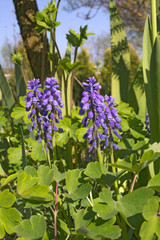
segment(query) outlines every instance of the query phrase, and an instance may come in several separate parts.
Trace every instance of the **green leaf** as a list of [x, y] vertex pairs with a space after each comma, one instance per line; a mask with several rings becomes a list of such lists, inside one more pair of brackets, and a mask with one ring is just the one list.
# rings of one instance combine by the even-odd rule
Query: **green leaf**
[[15, 68], [16, 84], [16, 89], [17, 95], [18, 97], [23, 96], [26, 94], [26, 90], [25, 81], [23, 75], [23, 74], [19, 65], [17, 64], [15, 64]]
[[49, 186], [52, 181], [54, 173], [54, 170], [49, 168], [49, 166], [46, 166], [42, 165], [38, 168], [37, 172], [38, 178], [38, 183], [41, 185], [45, 185]]
[[0, 128], [5, 126], [7, 121], [7, 118], [5, 117], [3, 112], [0, 112]]
[[75, 226], [75, 230], [77, 230], [84, 226], [86, 226], [91, 222], [95, 215], [95, 213], [93, 212], [91, 207], [89, 207], [85, 209], [81, 209], [74, 213], [73, 215]]
[[149, 92], [149, 88], [148, 83], [150, 80], [150, 62], [152, 50], [152, 44], [153, 46], [152, 39], [152, 29], [151, 25], [150, 18], [151, 17], [147, 16], [144, 28], [143, 41], [143, 74], [145, 87], [145, 91], [147, 104], [147, 108], [150, 113], [151, 109], [151, 103], [150, 105], [151, 97]]
[[68, 228], [66, 223], [60, 219], [58, 219], [59, 224], [61, 229], [67, 233], [69, 236], [70, 232], [69, 228]]
[[142, 212], [143, 217], [147, 220], [149, 220], [155, 215], [156, 215], [157, 212], [159, 207], [159, 198], [155, 196], [153, 196], [153, 197], [149, 199], [143, 209], [143, 214]]
[[2, 187], [13, 181], [15, 179], [16, 179], [19, 173], [18, 172], [14, 174], [12, 174], [5, 179], [2, 179], [0, 185], [0, 187]]
[[78, 231], [79, 232], [83, 233], [83, 234], [92, 239], [101, 240], [102, 238], [107, 239], [118, 239], [121, 235], [121, 228], [120, 230], [119, 226], [113, 225], [115, 222], [116, 218], [113, 218], [108, 221], [104, 222], [101, 221], [101, 219], [98, 219], [90, 224], [87, 228], [85, 227], [80, 228]]
[[78, 141], [83, 142], [86, 140], [84, 139], [83, 138], [83, 137], [87, 130], [85, 129], [87, 128], [79, 128], [76, 132], [78, 140]]
[[77, 69], [83, 66], [81, 64], [80, 62], [75, 62], [72, 64], [70, 60], [71, 59], [64, 57], [66, 58], [63, 58], [60, 62], [61, 67], [66, 71], [69, 73], [75, 69]]
[[80, 184], [78, 177], [79, 177], [80, 170], [79, 169], [76, 169], [72, 170], [68, 170], [66, 174], [66, 186], [68, 193], [70, 193], [77, 188]]
[[91, 190], [92, 187], [91, 186], [89, 183], [86, 183], [80, 186], [74, 190], [69, 194], [66, 196], [68, 197], [75, 201], [81, 199], [86, 198]]
[[112, 62], [112, 66], [111, 87], [112, 93], [111, 95], [116, 98], [116, 102], [118, 103], [121, 101], [127, 102], [128, 100], [129, 79], [130, 63], [130, 58], [129, 49], [128, 45], [125, 31], [119, 14], [115, 3], [114, 0], [111, 0], [109, 5], [110, 15], [111, 36], [111, 42]]
[[68, 131], [67, 131], [60, 133], [56, 133], [56, 142], [57, 146], [63, 147], [63, 145], [67, 144], [69, 139], [69, 135]]
[[5, 78], [1, 65], [0, 66], [0, 86], [4, 100], [9, 109], [9, 110], [14, 106], [15, 102], [14, 97], [13, 95], [7, 79]]
[[32, 215], [34, 216], [31, 216], [30, 220], [26, 219], [22, 221], [19, 225], [15, 227], [15, 230], [18, 236], [24, 237], [30, 239], [30, 240], [34, 240], [42, 238], [45, 233], [46, 229], [46, 222], [44, 217], [42, 216], [38, 216]]
[[159, 112], [160, 106], [160, 57], [159, 59], [160, 53], [160, 38], [158, 37], [157, 37], [154, 44], [151, 57], [150, 70], [150, 79], [148, 83], [149, 88], [149, 92], [151, 108], [148, 109], [151, 129], [151, 137], [152, 143], [156, 142], [160, 142], [160, 110]]
[[17, 187], [17, 191], [19, 195], [24, 195], [22, 194], [26, 192], [26, 190], [30, 189], [38, 183], [38, 178], [36, 177], [32, 177], [31, 175], [24, 172], [23, 172], [19, 174], [18, 178]]
[[52, 165], [52, 167], [54, 171], [53, 179], [57, 182], [59, 182], [63, 180], [64, 178], [65, 180], [65, 177], [66, 173], [62, 173], [58, 171], [58, 169], [56, 165]]
[[118, 213], [118, 210], [116, 208], [116, 203], [113, 201], [108, 204], [98, 202], [94, 202], [93, 208], [93, 212], [94, 210], [99, 216], [100, 217], [105, 220], [111, 219], [114, 216]]
[[159, 229], [160, 224], [160, 220], [159, 216], [154, 215], [148, 222], [144, 221], [142, 225], [140, 230], [140, 234], [141, 240], [153, 240], [155, 235], [155, 233], [159, 240], [160, 236], [160, 227]]
[[9, 209], [4, 208], [0, 208], [0, 239], [4, 239], [3, 238], [5, 235], [5, 231], [9, 234], [11, 234], [15, 232], [14, 228], [15, 228], [21, 219], [21, 215], [20, 214], [17, 210], [18, 209], [12, 208], [7, 208]]
[[85, 175], [89, 176], [89, 177], [94, 179], [99, 178], [101, 178], [102, 174], [104, 173], [102, 164], [101, 164], [98, 162], [90, 162], [87, 166], [85, 172], [84, 170]]
[[37, 177], [37, 173], [36, 169], [32, 166], [26, 166], [24, 170], [25, 172], [26, 173], [32, 176], [33, 177]]
[[38, 178], [36, 177], [32, 177], [31, 175], [27, 174], [24, 172], [23, 172], [19, 175], [18, 179], [17, 188], [17, 192], [22, 198], [27, 199], [36, 200], [41, 201], [39, 200], [46, 201], [50, 201], [53, 199], [51, 195], [49, 193], [49, 187], [45, 185], [39, 185], [38, 182]]
[[160, 191], [160, 173], [157, 174], [157, 175], [150, 179], [150, 181], [148, 183], [148, 187], [153, 189], [154, 190], [158, 191], [159, 193]]
[[[129, 90], [129, 99], [130, 107], [131, 105], [134, 109], [136, 113], [141, 113], [141, 114], [144, 118], [145, 114], [142, 114], [142, 107], [144, 112], [145, 111], [146, 103], [143, 98], [144, 90], [140, 84], [141, 83], [143, 82], [143, 71], [142, 62], [141, 62], [138, 68], [133, 82]], [[143, 106], [142, 104], [143, 102]]]
[[0, 193], [0, 207], [9, 208], [13, 205], [16, 200], [15, 195], [14, 195], [11, 193], [10, 193], [8, 189], [6, 189]]
[[45, 156], [43, 151], [41, 150], [42, 146], [42, 144], [36, 141], [35, 141], [32, 146], [32, 149], [31, 156], [34, 161], [44, 161], [45, 160]]
[[151, 160], [154, 155], [154, 152], [151, 150], [149, 150], [145, 152], [142, 156], [140, 160], [140, 163], [144, 163], [143, 162]]
[[146, 187], [142, 187], [132, 192], [127, 194], [117, 202], [117, 207], [118, 211], [124, 215], [127, 218], [131, 216], [135, 215], [142, 212], [143, 209], [145, 204], [147, 203], [148, 199], [150, 199], [153, 195], [154, 193], [155, 192], [150, 189], [144, 188]]
[[16, 164], [20, 165], [22, 162], [21, 163], [22, 157], [22, 150], [19, 146], [18, 148], [14, 147], [10, 147], [8, 150], [8, 158], [10, 163], [12, 164]]
[[28, 116], [28, 114], [25, 109], [24, 107], [15, 106], [13, 109], [13, 112], [11, 113], [11, 117], [15, 119], [19, 119], [23, 117], [27, 114]]

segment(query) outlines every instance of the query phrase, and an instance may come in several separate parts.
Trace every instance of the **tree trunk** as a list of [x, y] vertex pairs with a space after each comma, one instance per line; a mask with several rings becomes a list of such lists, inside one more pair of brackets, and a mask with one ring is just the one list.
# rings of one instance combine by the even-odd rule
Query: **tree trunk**
[[[35, 19], [36, 13], [38, 10], [36, 0], [13, 0], [14, 6], [15, 6], [16, 14], [22, 37], [24, 45], [26, 49], [27, 55], [35, 78], [39, 78], [41, 77], [42, 67], [42, 56], [43, 42], [43, 38], [42, 33], [40, 36], [35, 29], [36, 25], [36, 21]], [[49, 46], [47, 41], [46, 48], [46, 53], [45, 60], [46, 58], [45, 65], [45, 76], [49, 76], [50, 75], [49, 64], [47, 53], [49, 50]]]

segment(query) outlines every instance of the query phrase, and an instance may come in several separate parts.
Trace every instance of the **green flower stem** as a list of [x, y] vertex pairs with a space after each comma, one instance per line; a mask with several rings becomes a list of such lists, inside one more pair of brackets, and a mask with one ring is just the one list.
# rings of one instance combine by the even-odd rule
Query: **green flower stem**
[[43, 44], [42, 59], [42, 64], [41, 73], [41, 77], [42, 89], [44, 87], [45, 75], [45, 62], [46, 48], [47, 33], [46, 29], [43, 33]]
[[97, 145], [98, 145], [97, 150], [98, 158], [99, 162], [103, 165], [103, 158], [101, 153], [99, 141], [96, 142], [98, 142]]
[[55, 133], [53, 133], [52, 141], [53, 151], [53, 161], [54, 163], [57, 159], [57, 155], [56, 146]]
[[51, 169], [51, 164], [49, 152], [47, 154], [45, 143], [46, 142], [42, 141], [42, 146], [45, 157], [45, 159], [47, 163], [47, 164]]
[[54, 230], [55, 240], [57, 240], [57, 213], [58, 215], [57, 205], [58, 191], [58, 182], [56, 182], [56, 189], [55, 204], [54, 219]]
[[[111, 164], [114, 164], [114, 159], [113, 146], [111, 141], [110, 146], [110, 158]], [[115, 188], [116, 198], [118, 201], [120, 199], [119, 194], [118, 184], [118, 180], [117, 179], [114, 183]], [[113, 173], [117, 174], [116, 173], [116, 169], [113, 165], [112, 168]]]
[[73, 169], [72, 155], [71, 151], [72, 151], [71, 139], [69, 138], [67, 146], [67, 153], [68, 163], [68, 167], [69, 169]]
[[156, 0], [151, 0], [151, 12], [152, 26], [153, 31], [152, 34], [153, 40], [153, 44], [154, 44], [157, 34], [157, 25], [156, 10]]
[[117, 222], [119, 226], [122, 230], [122, 239], [124, 240], [128, 240], [128, 236], [126, 227], [125, 223], [123, 219], [120, 220], [119, 216], [117, 214], [116, 219], [117, 217]]

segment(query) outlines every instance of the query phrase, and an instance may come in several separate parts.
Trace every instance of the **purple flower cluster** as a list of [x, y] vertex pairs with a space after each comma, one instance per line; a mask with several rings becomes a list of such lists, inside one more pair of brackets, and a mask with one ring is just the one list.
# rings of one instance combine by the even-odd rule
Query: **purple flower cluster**
[[112, 144], [113, 148], [117, 149], [119, 148], [113, 141], [113, 134], [117, 136], [120, 140], [121, 139], [121, 135], [117, 132], [117, 128], [119, 129], [121, 128], [120, 123], [121, 120], [114, 105], [115, 105], [114, 100], [112, 97], [108, 97], [107, 94], [104, 98], [103, 96], [99, 94], [98, 90], [101, 89], [101, 85], [98, 83], [96, 83], [96, 79], [94, 77], [90, 77], [87, 81], [82, 83], [85, 88], [85, 91], [83, 91], [82, 96], [83, 96], [80, 103], [80, 109], [79, 114], [83, 116], [86, 112], [86, 116], [82, 119], [82, 124], [83, 122], [84, 126], [88, 126], [89, 125], [87, 132], [83, 137], [84, 139], [88, 139], [88, 142], [90, 146], [90, 151], [97, 148], [97, 145], [100, 144], [102, 149], [106, 148], [107, 145], [108, 147], [109, 142]]
[[146, 113], [145, 127], [145, 130], [146, 128], [148, 135], [147, 133], [148, 137], [150, 133], [150, 128], [149, 115], [150, 114]]
[[62, 101], [61, 94], [60, 90], [58, 90], [59, 86], [56, 79], [53, 76], [52, 78], [48, 78], [46, 79], [46, 83], [44, 91], [40, 91], [38, 88], [42, 87], [41, 86], [39, 79], [35, 79], [28, 82], [27, 88], [30, 90], [27, 94], [26, 99], [25, 97], [26, 105], [26, 111], [29, 111], [28, 118], [30, 118], [33, 123], [32, 127], [31, 127], [30, 131], [32, 131], [36, 128], [37, 129], [37, 133], [36, 138], [40, 143], [43, 137], [46, 144], [46, 149], [51, 148], [52, 150], [52, 136], [54, 131], [57, 131], [57, 126], [54, 124], [59, 122], [59, 119], [62, 119], [62, 113], [61, 109], [64, 105]]

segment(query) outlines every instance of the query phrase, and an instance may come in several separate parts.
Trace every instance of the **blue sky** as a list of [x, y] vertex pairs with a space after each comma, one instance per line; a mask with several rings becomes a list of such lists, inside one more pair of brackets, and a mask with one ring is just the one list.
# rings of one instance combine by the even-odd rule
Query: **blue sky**
[[[99, 11], [99, 12], [96, 17], [95, 17], [90, 20], [84, 20], [78, 17], [77, 16], [77, 12], [83, 12], [87, 10], [85, 9], [79, 9], [79, 11], [74, 11], [70, 13], [63, 10], [63, 6], [64, 6], [66, 1], [62, 0], [58, 14], [58, 19], [56, 20], [61, 22], [61, 25], [57, 27], [57, 39], [58, 45], [62, 54], [64, 53], [66, 46], [67, 42], [65, 37], [68, 32], [69, 29], [73, 29], [77, 32], [79, 31], [79, 27], [82, 26], [88, 25], [88, 31], [91, 32], [95, 33], [96, 35], [104, 33], [109, 33], [110, 29], [109, 22], [109, 15], [107, 12]], [[20, 30], [17, 22], [16, 15], [15, 16], [13, 1], [11, 0], [1, 0], [0, 11], [0, 21], [1, 27], [0, 42], [0, 51], [7, 38], [9, 42], [13, 43], [17, 42], [20, 37]], [[37, 0], [38, 7], [40, 12], [47, 4], [47, 0]], [[2, 60], [2, 58], [0, 58], [0, 63]]]

